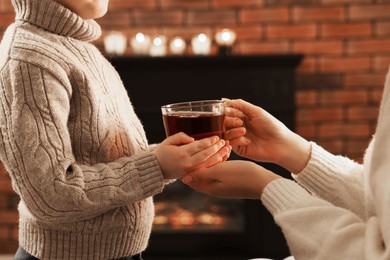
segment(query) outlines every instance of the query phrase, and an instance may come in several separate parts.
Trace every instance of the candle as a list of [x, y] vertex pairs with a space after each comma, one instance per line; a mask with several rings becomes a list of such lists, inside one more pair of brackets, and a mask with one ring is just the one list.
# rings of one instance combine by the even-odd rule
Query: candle
[[166, 55], [166, 37], [159, 35], [158, 35], [153, 38], [152, 43], [150, 47], [149, 52], [150, 56], [162, 56]]
[[218, 45], [219, 54], [226, 55], [230, 55], [232, 51], [233, 46], [236, 40], [236, 34], [235, 32], [228, 29], [224, 29], [216, 33], [215, 38], [216, 42]]
[[149, 51], [150, 45], [150, 37], [140, 32], [139, 32], [132, 38], [130, 43], [134, 54], [137, 55], [147, 55]]
[[110, 32], [104, 39], [104, 47], [107, 54], [112, 55], [122, 55], [125, 53], [126, 49], [127, 40], [125, 36], [125, 35], [120, 32]]
[[170, 50], [172, 54], [176, 55], [180, 55], [184, 53], [186, 48], [186, 44], [184, 40], [183, 39], [179, 37], [174, 37], [170, 42]]
[[193, 37], [191, 42], [192, 46], [193, 53], [196, 55], [206, 55], [210, 54], [211, 46], [211, 42], [210, 38], [205, 35], [207, 34], [202, 33]]

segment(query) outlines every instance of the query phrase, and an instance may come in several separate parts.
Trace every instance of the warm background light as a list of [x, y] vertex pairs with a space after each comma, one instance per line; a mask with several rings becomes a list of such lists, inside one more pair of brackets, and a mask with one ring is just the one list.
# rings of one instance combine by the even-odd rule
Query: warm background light
[[134, 55], [148, 55], [150, 46], [150, 37], [140, 32], [137, 32], [134, 37], [131, 39], [130, 44]]

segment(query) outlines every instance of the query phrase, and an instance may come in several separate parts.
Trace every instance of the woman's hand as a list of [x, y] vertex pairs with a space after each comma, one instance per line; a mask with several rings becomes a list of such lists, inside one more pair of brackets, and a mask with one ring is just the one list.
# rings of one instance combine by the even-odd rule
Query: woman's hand
[[298, 173], [305, 167], [310, 157], [310, 143], [290, 130], [285, 125], [262, 108], [240, 99], [234, 100], [225, 99], [227, 105], [226, 112], [227, 116], [225, 125], [227, 130], [224, 138], [229, 141], [233, 148], [233, 151], [239, 155], [256, 161], [271, 162], [278, 164], [291, 172]]
[[185, 174], [196, 169], [209, 167], [225, 160], [230, 156], [231, 148], [229, 144], [215, 136], [195, 141], [193, 138], [181, 132], [167, 138], [154, 149], [154, 151], [165, 179], [172, 179], [181, 178]]
[[188, 174], [182, 178], [182, 182], [199, 192], [213, 196], [225, 198], [248, 199], [260, 199], [260, 198], [265, 187], [272, 181], [281, 177], [262, 167], [261, 166], [249, 161], [237, 160], [230, 160], [211, 167], [198, 169]]

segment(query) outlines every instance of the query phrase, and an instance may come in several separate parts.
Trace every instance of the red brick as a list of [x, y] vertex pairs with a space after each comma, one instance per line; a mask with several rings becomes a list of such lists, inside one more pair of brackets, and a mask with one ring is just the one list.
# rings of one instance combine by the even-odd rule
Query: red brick
[[321, 36], [324, 37], [343, 37], [348, 38], [354, 36], [370, 36], [372, 33], [372, 28], [370, 23], [357, 23], [341, 24], [327, 23], [322, 25], [321, 26]]
[[304, 58], [296, 69], [298, 73], [315, 73], [317, 70], [317, 62], [318, 64], [317, 58], [315, 58], [312, 56], [305, 56]]
[[295, 132], [301, 136], [305, 138], [310, 140], [316, 137], [316, 126], [312, 124], [298, 124], [296, 127], [296, 128]]
[[383, 92], [383, 88], [379, 89], [374, 89], [370, 91], [370, 102], [374, 104], [380, 104], [381, 100], [382, 100]]
[[351, 6], [349, 12], [348, 17], [350, 17], [352, 21], [353, 20], [377, 20], [380, 18], [389, 18], [390, 8], [390, 4], [375, 4], [371, 5], [367, 5]]
[[242, 8], [244, 7], [248, 7], [255, 6], [253, 7], [259, 6], [263, 6], [265, 0], [213, 0], [212, 2], [212, 6], [219, 8], [230, 7], [238, 7]]
[[335, 122], [337, 123], [331, 122], [333, 123], [328, 123], [320, 125], [319, 128], [319, 135], [323, 138], [327, 137], [346, 138], [360, 137], [365, 138], [369, 138], [371, 135], [370, 126], [366, 123], [362, 123], [340, 122]]
[[6, 196], [4, 195], [0, 195], [0, 211], [1, 211], [7, 208], [8, 204], [8, 201]]
[[298, 5], [312, 5], [317, 4], [318, 0], [267, 0], [267, 5], [272, 6], [289, 5], [293, 5], [291, 4]]
[[0, 179], [0, 196], [4, 195], [2, 194], [11, 193], [9, 192], [13, 193], [14, 192], [12, 188], [11, 181], [9, 180], [4, 179], [6, 180], [4, 180]]
[[316, 25], [314, 24], [300, 24], [298, 25], [270, 25], [266, 27], [266, 37], [270, 39], [299, 39], [306, 38], [313, 39], [317, 36]]
[[389, 70], [390, 60], [390, 56], [380, 55], [382, 56], [377, 56], [374, 58], [373, 67], [376, 71], [384, 72], [388, 72]]
[[182, 8], [191, 9], [204, 8], [208, 8], [209, 6], [209, 1], [207, 0], [160, 0], [160, 4], [162, 8]]
[[0, 241], [0, 250], [1, 254], [15, 254], [16, 251], [18, 247], [18, 241], [16, 240], [7, 240], [5, 241]]
[[126, 0], [110, 0], [109, 5], [109, 12], [113, 11], [114, 10], [133, 9], [136, 8], [155, 8], [156, 6], [156, 0], [134, 0], [130, 1]]
[[297, 91], [295, 95], [295, 100], [296, 104], [300, 107], [311, 106], [316, 104], [318, 99], [318, 91], [310, 90], [301, 91], [303, 90], [299, 91]]
[[341, 21], [345, 19], [345, 12], [344, 8], [340, 6], [334, 6], [336, 7], [331, 6], [333, 7], [298, 7], [292, 8], [292, 16], [294, 21]]
[[0, 13], [6, 13], [8, 12], [13, 13], [14, 11], [14, 9], [10, 0], [0, 0]]
[[355, 74], [346, 74], [344, 82], [345, 87], [370, 87], [383, 86], [384, 84], [386, 74], [384, 73], [370, 74], [364, 73], [366, 74], [358, 73], [359, 74], [353, 73]]
[[353, 40], [349, 41], [348, 46], [348, 52], [352, 54], [371, 53], [390, 52], [390, 39], [378, 40], [373, 40], [362, 40], [361, 41], [357, 40]]
[[288, 43], [284, 41], [280, 41], [276, 42], [265, 42], [261, 43], [243, 42], [238, 45], [241, 54], [256, 54], [277, 53], [288, 53]]
[[211, 27], [205, 26], [192, 26], [188, 28], [184, 27], [177, 27], [173, 26], [171, 27], [166, 27], [162, 28], [161, 33], [167, 37], [169, 39], [171, 39], [177, 36], [181, 37], [189, 43], [194, 36], [200, 33], [204, 33], [210, 37], [213, 37], [214, 33], [214, 32]]
[[347, 119], [351, 121], [359, 121], [366, 122], [371, 120], [372, 121], [376, 121], [378, 117], [379, 112], [379, 108], [375, 106], [352, 106], [354, 107], [349, 107], [347, 110]]
[[115, 30], [120, 30], [117, 28], [126, 28], [130, 26], [132, 22], [131, 14], [127, 12], [110, 12], [101, 18], [95, 20], [102, 26], [102, 29], [108, 28], [106, 29], [110, 30], [114, 30], [111, 28], [115, 28]]
[[337, 155], [342, 154], [340, 155], [345, 155], [345, 141], [339, 138], [331, 139], [328, 138], [324, 140], [324, 139], [319, 137], [317, 141], [317, 145], [318, 144], [328, 151], [332, 153]]
[[8, 226], [4, 225], [0, 225], [0, 241], [4, 240], [8, 240], [9, 238], [9, 230]]
[[325, 107], [317, 108], [319, 107], [314, 107], [310, 109], [300, 109], [298, 108], [297, 114], [297, 118], [298, 122], [303, 122], [307, 123], [310, 122], [314, 123], [330, 121], [339, 121], [343, 120], [343, 112], [342, 108], [334, 107], [329, 107], [323, 108]]
[[235, 25], [237, 21], [236, 19], [236, 15], [235, 11], [231, 10], [217, 10], [213, 11], [201, 11], [195, 12], [197, 11], [191, 11], [188, 13], [188, 17], [187, 24], [192, 26], [195, 25], [220, 25], [222, 24], [227, 26], [234, 25]]
[[321, 0], [321, 3], [325, 5], [330, 4], [341, 4], [345, 3], [358, 4], [368, 3], [372, 3], [372, 0]]
[[9, 175], [6, 170], [3, 163], [1, 161], [0, 164], [0, 179], [9, 179]]
[[139, 10], [134, 13], [135, 23], [137, 25], [145, 26], [146, 25], [154, 25], [158, 26], [165, 25], [179, 25], [183, 24], [184, 20], [184, 15], [182, 11], [168, 11], [164, 12], [156, 11], [139, 11]]
[[11, 23], [15, 21], [15, 14], [11, 14], [10, 12], [10, 14], [6, 13], [7, 14], [0, 14], [1, 15], [0, 24], [0, 30], [5, 30]]
[[346, 143], [346, 147], [348, 154], [349, 157], [362, 164], [365, 151], [367, 148], [369, 141], [369, 139], [358, 140], [354, 139], [355, 140], [347, 140]]
[[17, 224], [19, 216], [17, 211], [0, 211], [0, 224]]
[[317, 91], [322, 89], [324, 90], [339, 89], [343, 87], [342, 82], [342, 76], [337, 73], [298, 73], [296, 76], [296, 84], [298, 89], [311, 89]]
[[283, 7], [285, 8], [272, 8], [250, 9], [243, 9], [239, 14], [240, 19], [239, 19], [241, 23], [245, 24], [250, 23], [271, 22], [285, 22], [289, 20], [289, 12], [288, 8]]
[[353, 104], [359, 104], [363, 106], [367, 105], [368, 101], [368, 94], [366, 90], [333, 90], [331, 91], [322, 91], [320, 97], [320, 104], [327, 105], [333, 105], [340, 104], [338, 105]]
[[376, 26], [376, 34], [380, 36], [384, 36], [389, 37], [390, 35], [390, 22], [378, 22]]
[[[229, 29], [233, 30], [236, 33], [237, 37], [237, 41], [256, 40], [260, 40], [264, 37], [262, 37], [263, 31], [261, 26], [259, 25], [251, 25], [247, 26], [229, 26]], [[217, 27], [216, 30], [224, 28], [222, 27]]]
[[348, 72], [357, 71], [361, 72], [364, 71], [368, 71], [370, 68], [370, 58], [368, 57], [359, 57], [355, 58], [355, 57], [350, 58], [346, 57], [348, 58], [321, 58], [320, 61], [320, 70], [323, 72]]
[[307, 41], [301, 42], [303, 41], [295, 41], [293, 44], [293, 51], [297, 53], [310, 54], [310, 55], [317, 54], [342, 54], [343, 52], [343, 47], [344, 45], [342, 41]]
[[19, 234], [19, 230], [17, 225], [15, 225], [11, 230], [11, 236], [13, 239], [11, 240], [17, 241], [18, 239]]

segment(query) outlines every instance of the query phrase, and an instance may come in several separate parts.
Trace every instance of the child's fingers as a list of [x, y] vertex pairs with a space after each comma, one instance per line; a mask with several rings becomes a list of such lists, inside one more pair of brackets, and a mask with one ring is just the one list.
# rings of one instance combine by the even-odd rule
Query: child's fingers
[[166, 138], [163, 142], [163, 143], [171, 145], [180, 145], [192, 143], [194, 140], [194, 138], [189, 136], [186, 134], [182, 132], [180, 132]]
[[191, 155], [195, 154], [208, 148], [214, 145], [220, 141], [219, 137], [217, 136], [213, 136], [211, 137], [210, 137], [194, 141], [194, 142], [184, 145], [186, 152]]
[[227, 160], [228, 156], [229, 157], [231, 150], [230, 146], [224, 146], [211, 156], [205, 161], [196, 166], [196, 168], [207, 168], [212, 166], [223, 161]]
[[216, 143], [209, 146], [207, 148], [198, 150], [198, 152], [192, 154], [191, 161], [192, 161], [192, 165], [197, 165], [207, 160], [213, 156], [224, 146], [225, 146], [225, 141], [221, 139]]

